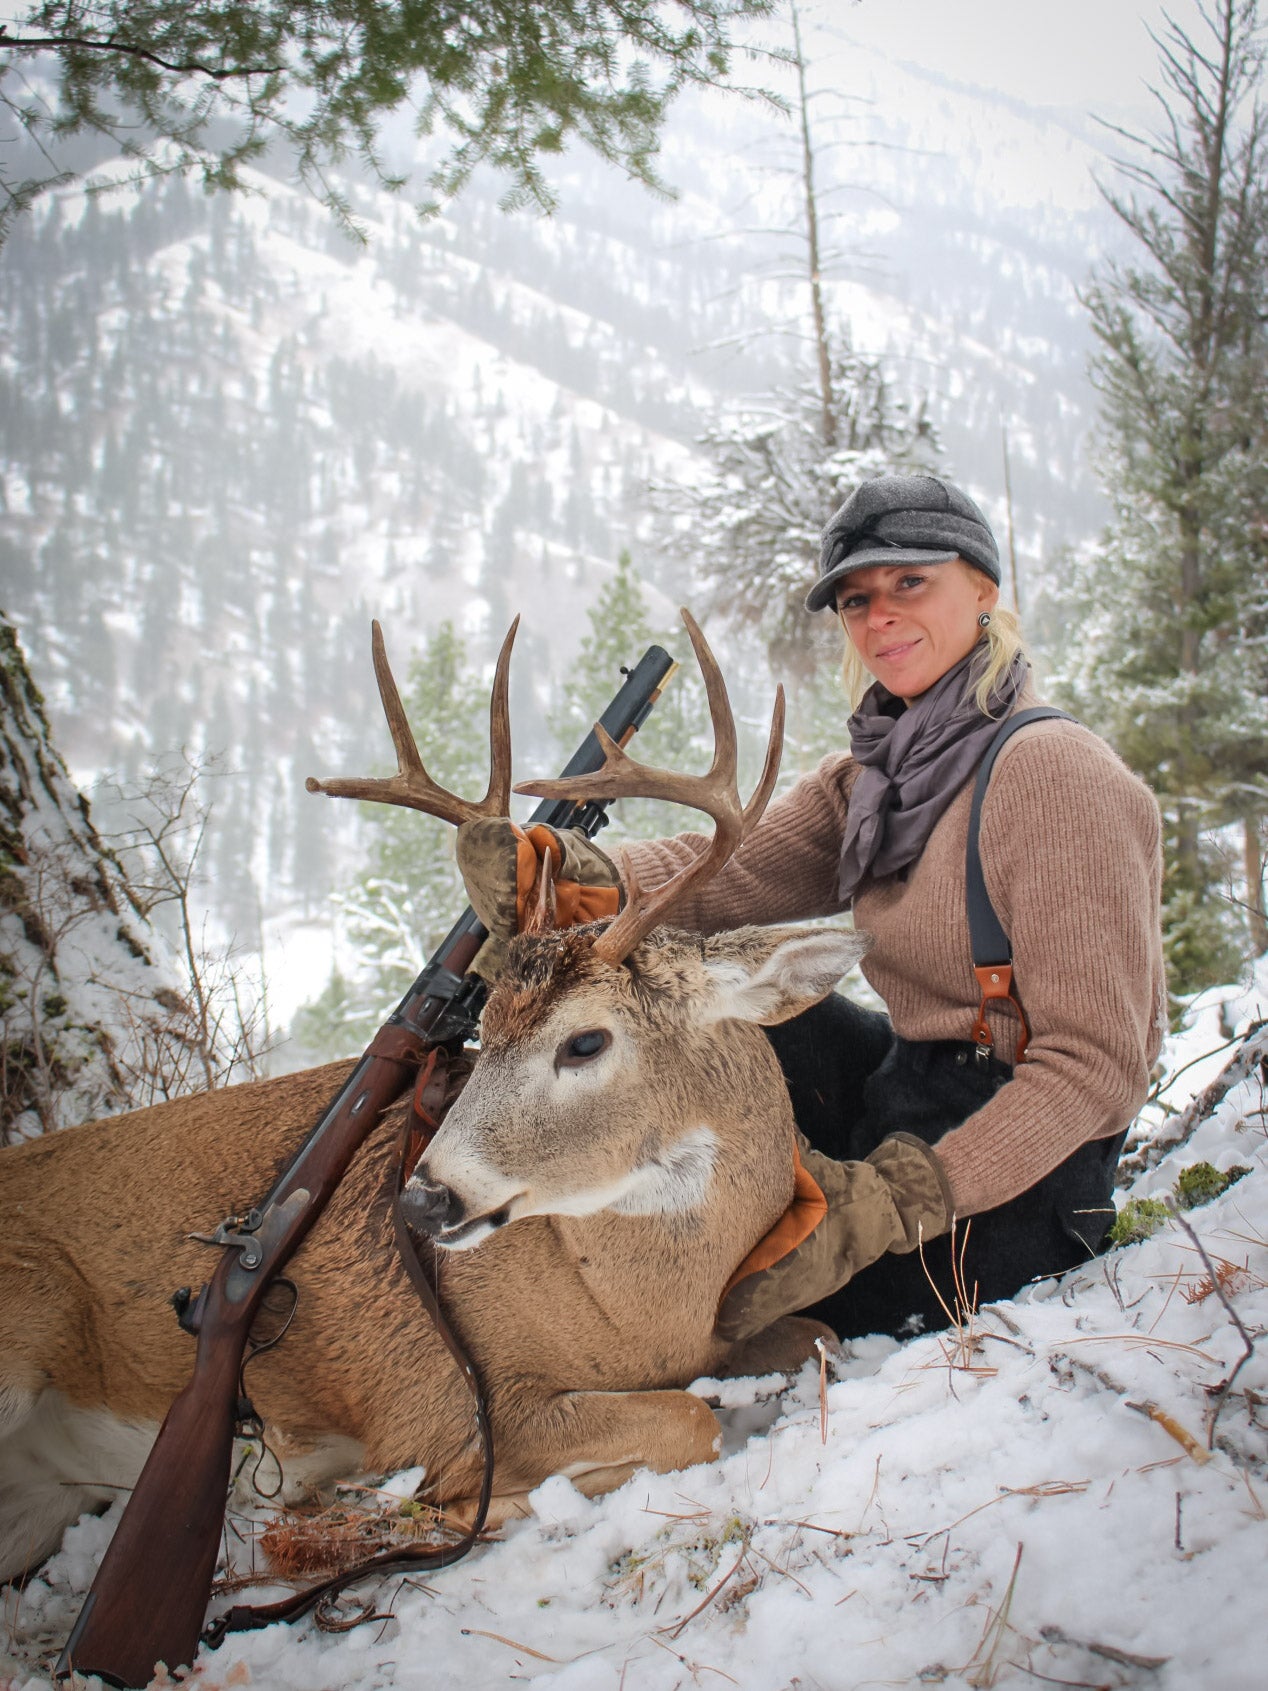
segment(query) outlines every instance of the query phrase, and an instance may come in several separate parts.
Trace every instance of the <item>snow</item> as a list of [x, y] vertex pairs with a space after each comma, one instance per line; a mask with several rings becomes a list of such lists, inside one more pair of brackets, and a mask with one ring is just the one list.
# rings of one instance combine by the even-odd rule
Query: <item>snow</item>
[[[1212, 1393], [1243, 1357], [1243, 1341], [1219, 1296], [1201, 1296], [1204, 1268], [1184, 1224], [1175, 1220], [1152, 1238], [971, 1316], [961, 1334], [857, 1341], [823, 1383], [811, 1364], [794, 1380], [698, 1382], [694, 1389], [721, 1406], [725, 1443], [718, 1463], [668, 1475], [641, 1474], [617, 1492], [592, 1502], [556, 1476], [533, 1493], [534, 1514], [444, 1573], [368, 1588], [380, 1618], [343, 1635], [319, 1631], [312, 1621], [234, 1637], [200, 1659], [191, 1682], [206, 1688], [494, 1687], [528, 1679], [571, 1691], [736, 1684], [750, 1691], [864, 1688], [880, 1684], [1149, 1686], [1157, 1691], [1250, 1691], [1264, 1682], [1258, 1655], [1267, 1632], [1268, 1476], [1265, 1472], [1268, 1350], [1254, 1348], [1217, 1419], [1213, 1451], [1204, 1449]], [[1252, 1339], [1268, 1328], [1268, 1131], [1264, 1085], [1256, 1069], [1139, 1179], [1130, 1195], [1170, 1189], [1180, 1169], [1200, 1160], [1252, 1170], [1221, 1197], [1186, 1216], [1213, 1263], [1234, 1265], [1227, 1295]], [[115, 1511], [71, 1528], [63, 1549], [21, 1595], [9, 1594], [8, 1691], [49, 1691], [42, 1666], [61, 1644], [115, 1521]], [[1220, 1011], [1244, 1039], [1268, 1003], [1268, 967], [1250, 985], [1197, 999], [1165, 1056], [1169, 1073], [1222, 1042]], [[1164, 1094], [1172, 1110], [1217, 1076], [1232, 1053], [1226, 1049], [1187, 1069]], [[418, 1471], [387, 1481], [392, 1496], [409, 1496]]]

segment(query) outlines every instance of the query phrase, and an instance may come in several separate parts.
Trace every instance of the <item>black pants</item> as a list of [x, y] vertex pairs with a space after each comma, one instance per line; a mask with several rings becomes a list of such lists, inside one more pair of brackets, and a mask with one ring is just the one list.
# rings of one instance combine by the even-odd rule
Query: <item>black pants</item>
[[[1012, 1077], [1011, 1067], [993, 1058], [980, 1064], [971, 1042], [910, 1043], [896, 1037], [887, 1018], [834, 994], [798, 1017], [766, 1030], [785, 1074], [797, 1124], [816, 1148], [838, 1160], [863, 1159], [888, 1133], [905, 1130], [932, 1145], [981, 1106]], [[1013, 1296], [1028, 1281], [1062, 1272], [1097, 1255], [1114, 1217], [1113, 1178], [1124, 1134], [1083, 1145], [1041, 1181], [1011, 1201], [957, 1225], [953, 1247], [968, 1297], [982, 1303]], [[878, 1332], [902, 1335], [949, 1325], [934, 1285], [952, 1311], [957, 1309], [951, 1235], [925, 1244], [923, 1267], [918, 1253], [885, 1256], [828, 1299], [808, 1310], [848, 1338]]]

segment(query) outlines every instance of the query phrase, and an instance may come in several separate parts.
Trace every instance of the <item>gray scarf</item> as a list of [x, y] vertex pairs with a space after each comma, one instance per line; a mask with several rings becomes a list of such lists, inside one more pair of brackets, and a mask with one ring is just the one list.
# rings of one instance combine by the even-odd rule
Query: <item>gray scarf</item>
[[1019, 656], [989, 697], [989, 716], [980, 710], [972, 696], [973, 669], [982, 652], [977, 648], [907, 707], [878, 682], [868, 690], [848, 724], [853, 756], [860, 767], [851, 790], [840, 862], [839, 896], [843, 905], [851, 902], [864, 875], [889, 876], [917, 860], [942, 814], [983, 757], [1002, 719], [1011, 714], [1029, 668]]

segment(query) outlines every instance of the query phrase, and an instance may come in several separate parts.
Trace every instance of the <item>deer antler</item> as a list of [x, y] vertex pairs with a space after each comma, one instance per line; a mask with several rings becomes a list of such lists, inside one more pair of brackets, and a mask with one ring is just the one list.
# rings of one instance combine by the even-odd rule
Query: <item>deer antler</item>
[[508, 694], [509, 659], [519, 620], [517, 615], [504, 640], [497, 662], [490, 704], [490, 778], [485, 797], [477, 802], [465, 800], [437, 785], [426, 772], [388, 663], [379, 621], [372, 622], [372, 647], [374, 668], [384, 712], [398, 758], [398, 773], [389, 778], [355, 777], [320, 780], [310, 776], [305, 783], [309, 792], [399, 805], [428, 813], [456, 825], [483, 816], [505, 817], [509, 815], [511, 756]]
[[652, 768], [628, 756], [596, 722], [595, 731], [606, 757], [602, 769], [590, 775], [517, 783], [515, 793], [580, 801], [597, 798], [648, 797], [689, 805], [714, 818], [715, 834], [707, 849], [652, 894], [645, 894], [628, 875], [626, 906], [594, 944], [594, 954], [614, 966], [624, 960], [688, 888], [718, 872], [758, 821], [769, 800], [777, 777], [783, 741], [784, 697], [782, 686], [777, 690], [765, 763], [759, 783], [746, 806], [742, 804], [738, 791], [736, 730], [725, 683], [707, 642], [689, 611], [681, 610], [704, 679], [715, 739], [714, 757], [706, 775], [695, 776]]

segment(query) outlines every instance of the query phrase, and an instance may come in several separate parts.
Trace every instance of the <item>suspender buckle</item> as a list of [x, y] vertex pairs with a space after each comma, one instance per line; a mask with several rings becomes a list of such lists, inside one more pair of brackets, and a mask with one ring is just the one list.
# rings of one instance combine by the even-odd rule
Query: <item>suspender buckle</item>
[[977, 1060], [982, 1063], [992, 1055], [992, 1037], [986, 1019], [987, 1005], [993, 1001], [1002, 1001], [1011, 1005], [1019, 1021], [1019, 1030], [1014, 1059], [1015, 1066], [1023, 1061], [1031, 1030], [1023, 1008], [1013, 989], [1013, 970], [1010, 962], [977, 966], [973, 969], [982, 995], [977, 1017], [972, 1030], [972, 1037], [977, 1046]]

